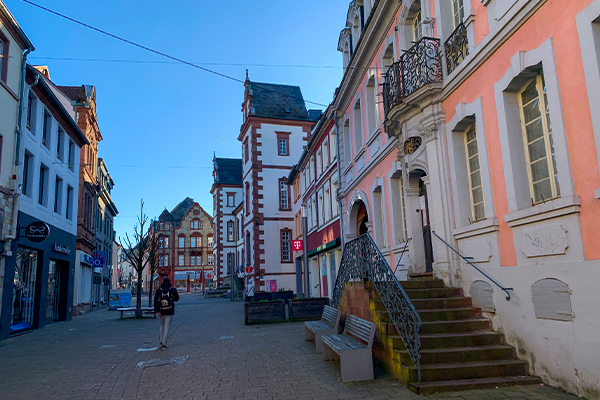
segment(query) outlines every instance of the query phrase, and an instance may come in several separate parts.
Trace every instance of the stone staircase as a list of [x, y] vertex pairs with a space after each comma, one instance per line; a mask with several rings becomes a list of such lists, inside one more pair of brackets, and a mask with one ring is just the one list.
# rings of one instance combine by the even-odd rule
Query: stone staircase
[[434, 279], [414, 279], [401, 283], [423, 321], [423, 329], [420, 335], [421, 347], [421, 363], [422, 383], [418, 382], [418, 373], [393, 324], [389, 321], [388, 314], [381, 300], [371, 285], [367, 284], [370, 304], [380, 331], [378, 341], [381, 347], [376, 352], [384, 356], [376, 357], [390, 375], [406, 384], [410, 389], [419, 394], [495, 387], [522, 384], [532, 384], [541, 382], [538, 377], [528, 375], [528, 364], [516, 358], [514, 348], [506, 344], [502, 334], [492, 331], [490, 319], [483, 318], [480, 310], [472, 307], [471, 299], [464, 296], [461, 288], [446, 288], [442, 280]]

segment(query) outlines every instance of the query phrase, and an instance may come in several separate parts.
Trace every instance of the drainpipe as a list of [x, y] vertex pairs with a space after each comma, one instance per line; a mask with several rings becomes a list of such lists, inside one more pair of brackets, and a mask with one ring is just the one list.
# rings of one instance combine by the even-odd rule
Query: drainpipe
[[[14, 186], [12, 214], [13, 220], [11, 232], [4, 238], [11, 241], [16, 239], [18, 226], [17, 222], [18, 218], [18, 211], [20, 190], [19, 185], [19, 167], [20, 163], [19, 158], [21, 138], [22, 128], [23, 123], [22, 119], [23, 115], [23, 98], [25, 93], [26, 79], [27, 58], [28, 54], [33, 50], [31, 47], [24, 51], [22, 59], [22, 77], [20, 90], [18, 114], [18, 118], [16, 126], [15, 157], [13, 168], [13, 186]], [[40, 76], [36, 74], [35, 81], [28, 87], [30, 88], [37, 85]], [[5, 256], [11, 256], [10, 246], [7, 246], [9, 250], [5, 250]]]
[[340, 151], [340, 137], [339, 118], [336, 112], [334, 112], [335, 125], [336, 131], [336, 155], [337, 159], [338, 181], [339, 182], [336, 195], [336, 201], [338, 202], [338, 206], [340, 217], [340, 228], [341, 250], [343, 255], [345, 242], [344, 231], [344, 224], [342, 216], [343, 212], [342, 206], [342, 202], [340, 194], [342, 190], [342, 179]]

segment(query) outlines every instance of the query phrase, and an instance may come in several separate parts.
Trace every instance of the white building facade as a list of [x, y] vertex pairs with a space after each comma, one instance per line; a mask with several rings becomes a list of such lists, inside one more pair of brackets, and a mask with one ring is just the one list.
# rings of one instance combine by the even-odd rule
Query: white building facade
[[214, 182], [211, 191], [213, 198], [213, 227], [214, 231], [213, 250], [214, 277], [217, 288], [223, 284], [223, 277], [234, 274], [237, 265], [236, 256], [236, 231], [234, 210], [242, 201], [243, 184], [242, 179], [242, 159], [219, 158], [213, 157], [213, 174]]
[[299, 87], [250, 82], [248, 78], [245, 83], [245, 95], [242, 107], [243, 115], [243, 122], [238, 140], [242, 143], [244, 211], [244, 224], [240, 228], [244, 243], [246, 290], [249, 295], [253, 295], [254, 291], [276, 291], [280, 289], [296, 290], [296, 270], [293, 260], [291, 245], [294, 221], [290, 189], [287, 184], [287, 177], [294, 164], [299, 158], [310, 136], [310, 131], [314, 122], [310, 119]]

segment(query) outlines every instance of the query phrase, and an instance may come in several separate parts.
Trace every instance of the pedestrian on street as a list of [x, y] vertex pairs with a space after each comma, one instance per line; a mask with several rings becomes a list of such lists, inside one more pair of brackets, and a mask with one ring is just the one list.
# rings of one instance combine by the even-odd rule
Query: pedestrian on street
[[164, 278], [161, 285], [157, 290], [154, 299], [154, 310], [160, 319], [159, 338], [159, 347], [161, 350], [165, 350], [167, 341], [169, 328], [174, 314], [175, 304], [173, 304], [179, 300], [179, 295], [176, 289], [172, 286], [169, 278]]

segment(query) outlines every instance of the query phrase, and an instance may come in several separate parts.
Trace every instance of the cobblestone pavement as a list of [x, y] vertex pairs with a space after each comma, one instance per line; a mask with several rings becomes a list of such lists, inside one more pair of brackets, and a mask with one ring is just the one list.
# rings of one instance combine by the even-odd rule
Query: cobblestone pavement
[[0, 342], [0, 399], [7, 399], [301, 399], [447, 399], [462, 400], [500, 399], [577, 399], [551, 387], [537, 385], [418, 396], [377, 370], [375, 381], [342, 384], [338, 364], [324, 361], [314, 351], [314, 344], [304, 341], [303, 324], [299, 322], [264, 325], [245, 326], [243, 320], [243, 304], [225, 299], [205, 299], [199, 294], [183, 294], [177, 306], [170, 333], [169, 348], [164, 351], [154, 349], [158, 344], [158, 319], [119, 319], [119, 312], [102, 310], [76, 317], [72, 321], [54, 323], [41, 330]]

